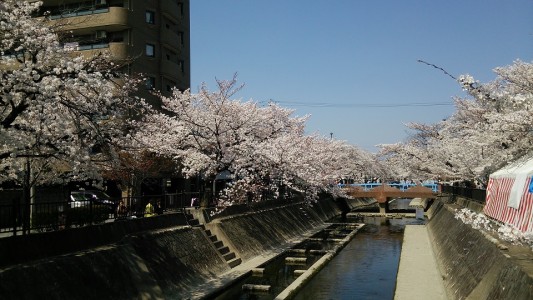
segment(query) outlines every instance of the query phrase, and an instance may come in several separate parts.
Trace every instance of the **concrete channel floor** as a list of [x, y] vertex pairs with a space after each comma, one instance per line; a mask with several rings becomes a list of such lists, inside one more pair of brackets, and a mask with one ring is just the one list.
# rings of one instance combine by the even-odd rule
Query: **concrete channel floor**
[[395, 300], [402, 300], [407, 299], [411, 300], [422, 299], [447, 299], [444, 285], [430, 241], [426, 225], [407, 225], [405, 229], [396, 284]]

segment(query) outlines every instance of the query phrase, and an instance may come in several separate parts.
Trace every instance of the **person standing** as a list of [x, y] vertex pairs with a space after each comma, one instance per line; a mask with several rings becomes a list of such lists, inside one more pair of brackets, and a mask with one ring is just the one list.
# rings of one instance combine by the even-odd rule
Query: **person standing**
[[124, 200], [120, 200], [119, 204], [117, 208], [117, 218], [120, 219], [126, 219], [128, 213], [127, 208], [124, 202]]
[[161, 201], [159, 200], [157, 200], [156, 204], [154, 210], [155, 208], [155, 212], [158, 216], [159, 215], [163, 214], [163, 208], [161, 204]]
[[144, 213], [144, 217], [151, 217], [155, 215], [155, 211], [154, 207], [152, 203], [152, 200], [150, 200], [146, 206], [145, 209]]

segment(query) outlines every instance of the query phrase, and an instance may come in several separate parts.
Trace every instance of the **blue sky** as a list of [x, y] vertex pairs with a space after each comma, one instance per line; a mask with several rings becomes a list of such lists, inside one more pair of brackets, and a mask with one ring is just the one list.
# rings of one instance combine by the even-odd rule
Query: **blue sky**
[[453, 75], [470, 74], [483, 83], [494, 79], [493, 67], [509, 65], [516, 59], [528, 62], [533, 61], [533, 0], [450, 0], [444, 1], [416, 0], [377, 0], [369, 1], [347, 0], [272, 0], [268, 1], [234, 0], [201, 1], [191, 0], [191, 88], [194, 93], [203, 81], [214, 90], [214, 79], [230, 79], [234, 73], [238, 73], [238, 80], [246, 86], [236, 97], [265, 103], [272, 100], [285, 107], [294, 108], [298, 116], [311, 114], [306, 130], [347, 141], [366, 150], [376, 151], [375, 144], [402, 142], [408, 135], [405, 122], [434, 123], [453, 114], [452, 97], [464, 95], [457, 83], [439, 71], [416, 61], [421, 60], [440, 66]]

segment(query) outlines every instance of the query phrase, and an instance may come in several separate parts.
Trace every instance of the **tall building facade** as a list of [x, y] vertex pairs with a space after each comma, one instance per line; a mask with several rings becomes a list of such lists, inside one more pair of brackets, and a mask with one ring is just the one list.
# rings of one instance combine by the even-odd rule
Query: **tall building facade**
[[61, 41], [66, 49], [85, 56], [91, 56], [103, 51], [109, 51], [113, 60], [119, 63], [123, 63], [123, 71], [131, 75], [142, 74], [146, 79], [145, 86], [139, 88], [138, 96], [156, 101], [150, 90], [159, 90], [164, 94], [169, 94], [173, 87], [183, 90], [190, 88], [190, 25], [189, 0], [51, 0], [43, 0], [42, 13], [47, 12], [47, 17], [53, 25], [59, 25], [62, 33]]

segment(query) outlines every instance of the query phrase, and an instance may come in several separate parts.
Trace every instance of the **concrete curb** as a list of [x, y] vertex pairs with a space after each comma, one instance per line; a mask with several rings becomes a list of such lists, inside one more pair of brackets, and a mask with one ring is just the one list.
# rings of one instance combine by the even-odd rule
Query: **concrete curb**
[[394, 300], [411, 299], [448, 299], [446, 294], [442, 277], [437, 266], [437, 261], [431, 245], [427, 228], [425, 225], [406, 225], [405, 230], [397, 277]]
[[323, 256], [316, 262], [306, 271], [301, 275], [283, 291], [274, 298], [276, 300], [281, 300], [290, 299], [326, 265], [332, 259], [340, 252], [365, 224], [357, 224], [357, 228], [344, 238], [343, 238], [341, 243], [334, 248]]

